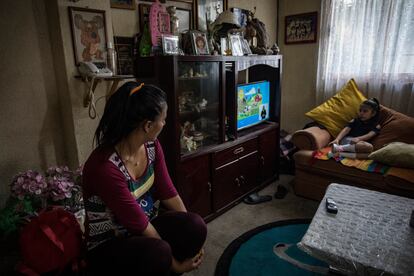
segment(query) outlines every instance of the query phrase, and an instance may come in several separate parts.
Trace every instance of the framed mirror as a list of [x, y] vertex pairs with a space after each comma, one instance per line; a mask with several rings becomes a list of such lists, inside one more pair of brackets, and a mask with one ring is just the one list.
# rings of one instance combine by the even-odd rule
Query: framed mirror
[[195, 0], [196, 14], [196, 28], [201, 31], [205, 32], [209, 31], [208, 27], [218, 16], [221, 13], [227, 9], [228, 0]]

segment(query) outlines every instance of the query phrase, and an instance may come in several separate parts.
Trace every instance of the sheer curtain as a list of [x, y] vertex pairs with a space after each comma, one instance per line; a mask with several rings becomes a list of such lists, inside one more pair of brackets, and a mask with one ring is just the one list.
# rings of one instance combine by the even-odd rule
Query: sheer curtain
[[317, 102], [321, 103], [336, 93], [350, 78], [354, 78], [360, 89], [366, 96], [378, 98], [382, 104], [414, 117], [414, 0], [322, 0], [321, 25], [317, 79]]

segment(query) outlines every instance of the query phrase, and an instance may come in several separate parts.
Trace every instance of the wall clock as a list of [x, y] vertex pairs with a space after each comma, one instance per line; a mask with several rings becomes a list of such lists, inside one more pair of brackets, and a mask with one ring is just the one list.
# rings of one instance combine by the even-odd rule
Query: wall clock
[[149, 19], [151, 35], [151, 41], [153, 46], [159, 46], [161, 41], [161, 35], [166, 34], [170, 34], [170, 17], [164, 5], [163, 5], [157, 0], [151, 5]]

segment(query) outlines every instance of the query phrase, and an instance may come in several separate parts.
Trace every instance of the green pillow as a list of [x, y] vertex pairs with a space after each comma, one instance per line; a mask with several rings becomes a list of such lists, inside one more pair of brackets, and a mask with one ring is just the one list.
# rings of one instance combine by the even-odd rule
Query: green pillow
[[372, 152], [369, 156], [369, 158], [375, 161], [383, 163], [390, 166], [408, 168], [414, 168], [414, 144], [408, 144], [400, 142], [393, 142], [376, 151]]

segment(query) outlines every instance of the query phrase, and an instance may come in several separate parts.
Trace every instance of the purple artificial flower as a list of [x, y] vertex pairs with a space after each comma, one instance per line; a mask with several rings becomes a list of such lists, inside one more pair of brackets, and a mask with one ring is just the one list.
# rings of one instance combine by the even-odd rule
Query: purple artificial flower
[[50, 167], [46, 172], [47, 183], [49, 196], [53, 201], [59, 201], [71, 198], [72, 196], [72, 192], [78, 191], [78, 188], [76, 184], [76, 180], [77, 174], [69, 170], [68, 166], [62, 166], [60, 167]]
[[22, 201], [25, 197], [41, 197], [46, 195], [47, 191], [47, 184], [45, 179], [40, 173], [36, 171], [29, 170], [19, 174], [15, 176], [11, 185], [11, 191], [12, 195], [16, 197]]

